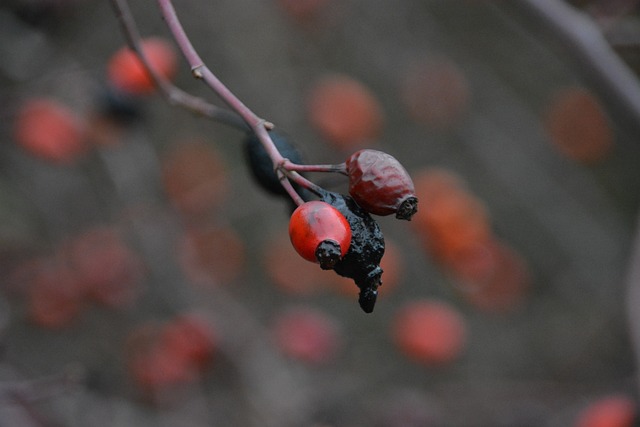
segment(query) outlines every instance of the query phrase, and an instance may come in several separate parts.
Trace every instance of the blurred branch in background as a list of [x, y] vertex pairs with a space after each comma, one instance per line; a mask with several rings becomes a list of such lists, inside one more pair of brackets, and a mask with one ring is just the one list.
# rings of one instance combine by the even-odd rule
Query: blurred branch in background
[[576, 71], [590, 81], [597, 93], [616, 111], [621, 114], [629, 132], [640, 133], [640, 85], [637, 77], [616, 53], [603, 35], [600, 29], [588, 15], [559, 0], [515, 0], [497, 3], [498, 7], [512, 10], [526, 20], [525, 24], [543, 39], [550, 39], [563, 48], [563, 53], [574, 63]]

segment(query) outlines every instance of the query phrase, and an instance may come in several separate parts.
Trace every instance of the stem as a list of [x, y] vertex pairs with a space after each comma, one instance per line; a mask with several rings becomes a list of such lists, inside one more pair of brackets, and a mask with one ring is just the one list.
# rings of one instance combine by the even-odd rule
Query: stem
[[288, 178], [297, 184], [301, 187], [306, 189], [321, 197], [326, 193], [325, 189], [304, 177], [297, 172], [284, 169], [283, 168], [278, 169], [283, 172]]
[[185, 58], [190, 65], [193, 76], [198, 79], [202, 79], [218, 96], [243, 118], [246, 123], [255, 131], [257, 127], [264, 127], [265, 122], [256, 115], [235, 96], [209, 69], [204, 63], [195, 49], [183, 28], [177, 16], [174, 8], [170, 0], [157, 0], [164, 19], [176, 42], [180, 48]]
[[268, 130], [274, 128], [273, 124], [259, 117], [235, 96], [209, 69], [202, 60], [186, 34], [177, 16], [171, 0], [157, 0], [163, 17], [176, 42], [190, 66], [193, 76], [204, 81], [227, 105], [239, 115], [254, 132], [262, 144], [272, 161], [274, 169], [278, 169], [285, 160], [268, 134]]
[[296, 191], [288, 178], [282, 171], [278, 171], [278, 175], [280, 179], [280, 183], [287, 192], [296, 205], [299, 206], [305, 203], [303, 199]]
[[159, 73], [152, 67], [141, 46], [141, 36], [138, 30], [127, 0], [111, 0], [111, 2], [124, 34], [128, 45], [136, 54], [162, 95], [170, 105], [178, 105], [190, 111], [236, 128], [246, 130], [247, 128], [246, 124], [237, 114], [209, 103], [180, 89]]
[[323, 172], [340, 173], [347, 176], [346, 164], [344, 163], [337, 164], [331, 165], [313, 165], [299, 164], [293, 163], [289, 160], [285, 159], [281, 166], [287, 171], [306, 172]]

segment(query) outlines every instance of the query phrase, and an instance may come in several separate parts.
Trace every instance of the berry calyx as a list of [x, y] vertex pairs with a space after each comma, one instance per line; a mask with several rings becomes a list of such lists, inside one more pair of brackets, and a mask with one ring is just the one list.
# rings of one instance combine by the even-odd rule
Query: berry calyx
[[309, 261], [319, 263], [322, 269], [332, 269], [340, 259], [346, 255], [350, 247], [352, 233], [349, 223], [342, 213], [326, 202], [315, 200], [300, 205], [292, 214], [289, 225], [289, 233], [292, 244], [298, 253], [305, 259]]
[[377, 150], [363, 149], [351, 155], [346, 162], [346, 169], [349, 179], [349, 193], [361, 207], [373, 214], [383, 216], [394, 214], [400, 219], [410, 220], [417, 210], [418, 199], [415, 194], [414, 184], [406, 170], [393, 156]]

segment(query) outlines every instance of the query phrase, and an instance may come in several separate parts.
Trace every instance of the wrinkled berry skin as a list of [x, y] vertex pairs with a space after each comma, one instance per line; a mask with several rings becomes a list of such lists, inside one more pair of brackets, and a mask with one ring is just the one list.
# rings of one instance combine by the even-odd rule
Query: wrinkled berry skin
[[321, 198], [324, 202], [329, 203], [342, 213], [349, 223], [352, 235], [349, 250], [345, 256], [334, 266], [334, 271], [341, 276], [352, 278], [356, 284], [360, 288], [359, 303], [364, 312], [369, 313], [373, 311], [377, 297], [377, 288], [382, 284], [381, 277], [383, 271], [380, 267], [380, 262], [384, 254], [385, 247], [384, 238], [379, 226], [375, 220], [350, 197], [336, 193], [327, 191]]
[[363, 149], [351, 155], [346, 162], [347, 173], [349, 177], [349, 193], [363, 209], [373, 214], [383, 216], [395, 214], [397, 218], [409, 220], [417, 210], [417, 200], [414, 185], [408, 173], [404, 168], [393, 156], [377, 150]]
[[[276, 173], [271, 159], [255, 134], [251, 132], [246, 137], [244, 141], [244, 147], [245, 157], [255, 181], [265, 190], [271, 194], [281, 196], [289, 197], [281, 184]], [[269, 134], [276, 147], [283, 157], [288, 159], [292, 162], [298, 164], [304, 163], [300, 153], [287, 137], [280, 133], [275, 131], [269, 131]], [[310, 198], [307, 194], [306, 190], [300, 188], [294, 184], [296, 190], [306, 201]]]

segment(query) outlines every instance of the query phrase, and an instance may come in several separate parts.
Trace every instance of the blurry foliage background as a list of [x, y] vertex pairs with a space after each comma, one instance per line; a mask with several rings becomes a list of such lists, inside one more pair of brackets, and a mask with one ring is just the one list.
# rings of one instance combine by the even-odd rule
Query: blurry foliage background
[[[60, 167], [29, 156], [13, 142], [12, 122], [20, 102], [32, 96], [52, 96], [89, 118], [105, 85], [105, 67], [110, 56], [125, 41], [108, 2], [85, 0], [61, 2], [63, 13], [36, 26], [26, 22], [14, 11], [37, 0], [5, 0], [0, 8], [0, 258], [5, 295], [0, 301], [0, 390], [22, 387], [75, 366], [82, 367], [83, 380], [71, 389], [55, 390], [45, 397], [16, 401], [0, 396], [0, 425], [139, 425], [328, 425], [567, 426], [588, 400], [613, 392], [634, 393], [635, 372], [624, 307], [625, 278], [640, 194], [638, 126], [619, 116], [608, 99], [599, 99], [615, 136], [613, 149], [595, 164], [583, 165], [557, 152], [543, 126], [545, 113], [558, 91], [569, 86], [591, 87], [584, 69], [569, 61], [565, 49], [519, 9], [518, 2], [352, 0], [326, 3], [319, 16], [308, 22], [295, 21], [276, 1], [176, 1], [177, 13], [199, 53], [213, 71], [250, 108], [291, 135], [311, 163], [338, 163], [350, 153], [327, 145], [306, 119], [305, 97], [314, 81], [330, 72], [347, 74], [370, 88], [383, 106], [385, 128], [375, 146], [397, 157], [412, 174], [430, 167], [444, 167], [462, 176], [471, 192], [486, 204], [495, 233], [526, 259], [533, 278], [524, 303], [505, 313], [486, 313], [475, 309], [456, 296], [455, 285], [427, 253], [409, 224], [384, 217], [379, 220], [387, 238], [398, 245], [404, 264], [399, 285], [388, 296], [383, 293], [373, 315], [363, 315], [354, 299], [327, 292], [299, 295], [280, 292], [265, 275], [264, 246], [287, 231], [288, 206], [262, 193], [253, 183], [242, 160], [242, 133], [167, 105], [157, 94], [143, 101], [144, 119], [126, 130], [119, 145], [99, 148], [72, 166]], [[11, 290], [10, 276], [20, 261], [47, 250], [82, 229], [105, 223], [118, 223], [148, 267], [143, 294], [132, 307], [116, 310], [89, 307], [69, 327], [51, 332], [26, 321], [24, 301]], [[194, 137], [204, 139], [222, 155], [228, 191], [214, 221], [236, 231], [244, 246], [243, 271], [221, 286], [206, 289], [190, 286], [180, 269], [176, 242], [184, 226], [163, 193], [159, 159], [179, 141]], [[170, 406], [150, 405], [139, 400], [124, 366], [126, 336], [136, 325], [194, 308], [204, 310], [213, 318], [221, 348], [205, 377]], [[394, 347], [388, 331], [396, 308], [404, 303], [424, 297], [448, 301], [465, 315], [469, 337], [461, 357], [444, 367], [425, 367], [405, 359]], [[269, 340], [267, 329], [274, 315], [292, 304], [308, 305], [329, 313], [339, 324], [344, 345], [336, 359], [318, 368], [283, 358]], [[415, 122], [408, 115], [401, 96], [403, 78], [414, 63], [433, 58], [453, 63], [466, 81], [468, 92], [463, 111], [454, 122], [441, 127]], [[169, 36], [154, 2], [131, 2], [143, 35]], [[620, 1], [622, 14], [606, 16], [608, 34], [640, 35], [636, 12]], [[218, 101], [182, 64], [175, 84], [192, 93]], [[585, 9], [597, 2], [581, 2]]]

